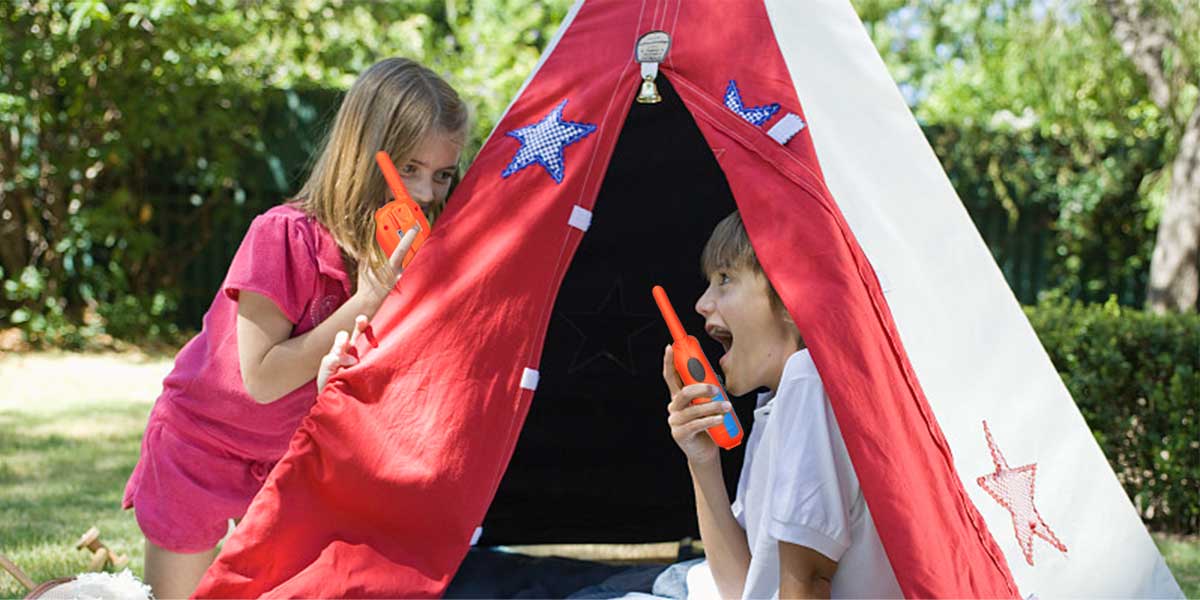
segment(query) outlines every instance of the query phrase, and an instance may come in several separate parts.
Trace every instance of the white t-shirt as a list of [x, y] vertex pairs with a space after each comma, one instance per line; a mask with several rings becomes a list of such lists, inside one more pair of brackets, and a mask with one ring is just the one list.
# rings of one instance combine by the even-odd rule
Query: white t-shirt
[[[805, 349], [793, 354], [786, 363], [777, 393], [761, 393], [747, 444], [746, 455], [732, 512], [745, 530], [752, 557], [742, 597], [757, 599], [778, 597], [780, 568], [778, 543], [782, 541], [814, 549], [839, 564], [831, 585], [833, 598], [900, 598], [902, 594], [879, 540], [830, 405], [809, 352]], [[701, 578], [688, 574], [689, 585]]]

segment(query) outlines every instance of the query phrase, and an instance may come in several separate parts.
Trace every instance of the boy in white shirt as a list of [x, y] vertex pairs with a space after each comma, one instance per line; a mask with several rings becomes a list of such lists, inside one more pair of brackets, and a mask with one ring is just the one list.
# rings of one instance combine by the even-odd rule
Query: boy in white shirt
[[666, 347], [663, 375], [671, 394], [668, 423], [676, 443], [686, 455], [693, 481], [706, 564], [688, 573], [689, 598], [715, 593], [724, 598], [819, 597], [901, 597], [900, 591], [869, 514], [836, 421], [813, 362], [792, 319], [759, 264], [737, 211], [717, 225], [704, 250], [701, 265], [710, 285], [697, 302], [696, 309], [706, 319], [705, 331], [726, 349], [719, 362], [729, 394], [742, 395], [763, 387], [771, 391], [759, 395], [735, 502], [729, 502], [717, 448], [705, 430], [722, 424], [723, 414], [732, 409], [728, 402], [691, 405], [693, 398], [712, 396], [715, 391], [703, 383], [684, 387], [674, 369], [672, 348]]

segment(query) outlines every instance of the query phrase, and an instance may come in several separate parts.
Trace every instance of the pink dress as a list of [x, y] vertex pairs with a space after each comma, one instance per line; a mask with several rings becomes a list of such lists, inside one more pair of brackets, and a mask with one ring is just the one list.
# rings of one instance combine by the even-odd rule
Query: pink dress
[[312, 329], [350, 298], [350, 281], [334, 238], [321, 224], [290, 205], [279, 205], [254, 219], [234, 258], [225, 279], [204, 319], [201, 332], [180, 351], [149, 417], [139, 460], [125, 488], [123, 508], [135, 507], [136, 518], [147, 539], [168, 550], [189, 554], [214, 548], [227, 531], [229, 519], [241, 517], [275, 463], [283, 456], [291, 437], [317, 397], [314, 379], [270, 404], [260, 405], [245, 391], [240, 372], [236, 331], [238, 293], [246, 289], [270, 298], [293, 324], [292, 338]]

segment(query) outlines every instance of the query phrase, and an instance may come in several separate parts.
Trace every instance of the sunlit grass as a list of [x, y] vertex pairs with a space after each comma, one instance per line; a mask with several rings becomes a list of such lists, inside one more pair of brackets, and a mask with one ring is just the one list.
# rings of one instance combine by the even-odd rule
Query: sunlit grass
[[[37, 582], [85, 572], [90, 556], [73, 545], [91, 525], [100, 528], [102, 541], [113, 550], [130, 557], [130, 567], [141, 576], [142, 538], [132, 514], [119, 508], [124, 484], [137, 459], [141, 437], [147, 416], [169, 363], [161, 360], [143, 361], [134, 356], [30, 355], [0, 359], [0, 553], [5, 554]], [[0, 572], [0, 597], [22, 597], [27, 591], [6, 573]]]
[[1187, 598], [1200, 598], [1200, 537], [1194, 536], [1185, 537], [1155, 534], [1155, 541]]

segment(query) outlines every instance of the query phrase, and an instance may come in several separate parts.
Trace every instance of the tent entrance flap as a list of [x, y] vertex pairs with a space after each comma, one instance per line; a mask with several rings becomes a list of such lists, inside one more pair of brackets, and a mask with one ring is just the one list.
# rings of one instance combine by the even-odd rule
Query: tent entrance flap
[[[687, 331], [700, 339], [712, 361], [721, 355], [721, 347], [703, 335], [703, 320], [692, 308], [707, 284], [699, 270], [700, 253], [714, 226], [736, 208], [728, 183], [700, 131], [668, 80], [660, 74], [657, 81], [662, 103], [632, 105], [593, 208], [593, 217], [557, 295], [539, 367], [541, 380], [512, 459], [485, 521], [481, 544], [584, 543], [628, 543], [676, 540], [698, 535], [690, 480], [683, 455], [671, 439], [666, 423], [667, 392], [661, 377], [663, 348], [671, 341], [650, 293], [652, 285], [661, 284], [668, 290]], [[743, 457], [742, 447], [723, 454], [726, 477], [732, 493]], [[754, 402], [734, 402], [743, 423], [749, 424]]]

